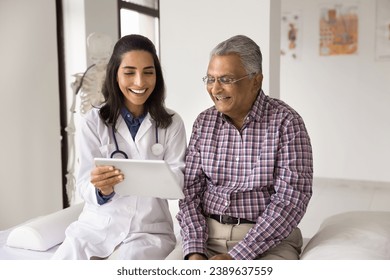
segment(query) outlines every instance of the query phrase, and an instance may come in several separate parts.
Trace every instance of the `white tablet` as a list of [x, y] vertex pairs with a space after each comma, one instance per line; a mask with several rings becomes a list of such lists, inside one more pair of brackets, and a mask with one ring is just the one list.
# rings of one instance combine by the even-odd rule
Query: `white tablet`
[[124, 159], [98, 158], [94, 159], [96, 165], [109, 165], [121, 170], [124, 175], [125, 180], [114, 187], [115, 192], [121, 195], [130, 195], [152, 197], [171, 199], [180, 199], [184, 197], [182, 189], [177, 180], [175, 175], [167, 163], [162, 160], [146, 160]]

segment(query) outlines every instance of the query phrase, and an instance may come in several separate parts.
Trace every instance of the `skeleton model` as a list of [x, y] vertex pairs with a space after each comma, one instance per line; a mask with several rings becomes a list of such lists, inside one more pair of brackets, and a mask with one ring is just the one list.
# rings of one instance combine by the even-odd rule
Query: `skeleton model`
[[71, 85], [73, 93], [73, 97], [72, 104], [70, 108], [70, 119], [66, 130], [68, 137], [68, 159], [66, 180], [67, 179], [66, 189], [69, 205], [79, 202], [75, 192], [75, 173], [76, 165], [75, 130], [76, 132], [74, 117], [75, 117], [76, 99], [77, 94], [79, 93], [80, 109], [80, 113], [84, 114], [89, 111], [92, 107], [100, 105], [104, 100], [101, 89], [105, 78], [105, 74], [106, 66], [112, 50], [112, 41], [110, 37], [104, 34], [98, 33], [91, 33], [87, 39], [87, 54], [89, 59], [92, 63], [86, 70], [84, 73], [78, 73], [74, 75], [75, 80]]
[[106, 35], [98, 33], [93, 33], [87, 37], [88, 56], [91, 62], [93, 63], [86, 71], [81, 82], [80, 102], [80, 112], [83, 114], [89, 111], [92, 107], [101, 104], [103, 100], [104, 102], [101, 90], [105, 77], [105, 72], [106, 66], [112, 50], [112, 42], [110, 38]]

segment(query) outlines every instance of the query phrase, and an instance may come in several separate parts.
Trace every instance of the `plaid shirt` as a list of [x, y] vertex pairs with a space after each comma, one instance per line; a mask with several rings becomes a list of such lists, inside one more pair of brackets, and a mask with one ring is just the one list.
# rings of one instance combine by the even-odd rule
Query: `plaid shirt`
[[240, 131], [222, 114], [212, 107], [200, 114], [194, 123], [186, 158], [185, 180], [184, 189], [185, 198], [179, 202], [180, 210], [177, 216], [181, 227], [184, 256], [194, 252], [206, 254], [208, 233], [206, 218], [207, 214], [220, 214], [247, 219], [257, 222], [243, 240], [238, 243], [229, 253], [234, 259], [254, 259], [279, 243], [289, 235], [302, 219], [312, 194], [313, 165], [311, 143], [303, 121], [299, 114], [283, 102], [269, 97], [260, 92]]

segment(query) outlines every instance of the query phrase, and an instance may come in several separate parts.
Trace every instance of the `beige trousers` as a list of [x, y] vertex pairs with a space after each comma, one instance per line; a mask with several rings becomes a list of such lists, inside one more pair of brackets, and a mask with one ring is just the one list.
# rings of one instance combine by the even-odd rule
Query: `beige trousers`
[[[233, 225], [221, 224], [213, 219], [208, 218], [207, 220], [209, 231], [209, 235], [207, 243], [207, 256], [210, 258], [215, 255], [229, 252], [237, 243], [243, 240], [248, 231], [255, 225], [253, 224], [247, 224]], [[277, 245], [256, 258], [256, 259], [269, 260], [298, 260], [303, 242], [301, 232], [299, 228], [296, 228], [287, 238]], [[168, 255], [166, 259], [171, 260], [176, 260], [183, 259], [182, 247], [179, 243], [172, 252]]]

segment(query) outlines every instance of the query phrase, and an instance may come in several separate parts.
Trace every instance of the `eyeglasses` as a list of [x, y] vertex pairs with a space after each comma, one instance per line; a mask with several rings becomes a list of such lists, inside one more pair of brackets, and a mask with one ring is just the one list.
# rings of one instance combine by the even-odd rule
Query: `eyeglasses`
[[230, 85], [235, 83], [239, 81], [244, 79], [249, 76], [252, 75], [256, 74], [256, 72], [254, 72], [241, 77], [236, 79], [231, 77], [225, 76], [220, 77], [216, 78], [215, 77], [207, 76], [203, 77], [202, 79], [205, 84], [205, 85], [210, 86], [214, 84], [216, 80], [223, 85]]

